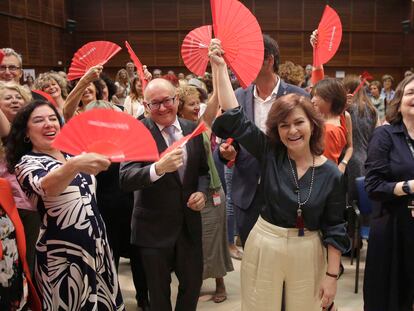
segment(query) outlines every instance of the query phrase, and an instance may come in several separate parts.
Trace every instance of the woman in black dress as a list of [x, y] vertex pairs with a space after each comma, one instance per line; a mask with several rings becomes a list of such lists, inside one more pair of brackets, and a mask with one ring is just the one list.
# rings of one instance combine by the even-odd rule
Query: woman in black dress
[[370, 198], [378, 202], [371, 218], [371, 228], [368, 246], [364, 285], [364, 307], [366, 311], [412, 311], [414, 300], [414, 267], [413, 263], [414, 253], [414, 206], [414, 76], [409, 76], [400, 83], [393, 99], [387, 109], [386, 118], [390, 125], [385, 125], [376, 129], [369, 144], [366, 165], [367, 176], [366, 174], [365, 186]]

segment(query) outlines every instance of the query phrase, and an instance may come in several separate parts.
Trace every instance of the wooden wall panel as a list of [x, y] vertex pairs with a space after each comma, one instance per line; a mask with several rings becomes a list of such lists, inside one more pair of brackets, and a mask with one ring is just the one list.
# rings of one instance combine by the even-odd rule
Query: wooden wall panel
[[322, 0], [307, 0], [309, 1], [304, 1], [304, 28], [305, 30], [312, 31], [317, 28], [318, 25], [320, 20], [323, 13], [323, 9], [326, 3], [326, 1]]
[[42, 0], [41, 3], [40, 9], [41, 13], [41, 19], [43, 22], [50, 23], [52, 24], [54, 21], [54, 11], [53, 7], [54, 3], [54, 0]]
[[160, 66], [169, 66], [172, 64], [179, 64], [179, 58], [180, 48], [181, 42], [179, 42], [179, 37], [178, 33], [174, 32], [157, 32], [155, 36], [155, 47], [154, 51], [155, 57], [155, 65]]
[[168, 30], [177, 30], [178, 26], [178, 4], [177, 0], [173, 1], [169, 0], [152, 0], [154, 7], [154, 28], [163, 30], [167, 29]]
[[279, 32], [277, 43], [278, 41], [281, 57], [281, 62], [288, 60], [298, 64], [302, 64], [303, 54], [303, 48], [302, 46], [303, 42], [301, 33], [291, 32]]
[[[26, 1], [26, 8], [27, 6], [26, 12], [27, 16], [34, 19], [39, 20], [41, 20], [42, 16], [41, 15], [41, 5], [40, 0], [33, 0], [31, 1]], [[13, 0], [12, 2], [14, 2]]]
[[32, 22], [28, 21], [26, 29], [27, 43], [27, 55], [26, 57], [31, 64], [36, 65], [42, 65], [42, 55], [44, 51], [41, 46], [41, 33], [42, 29], [39, 23]]
[[72, 0], [71, 7], [73, 11], [73, 19], [77, 21], [77, 31], [100, 31], [104, 29], [103, 25], [102, 12], [102, 7], [101, 0], [88, 0], [87, 2], [83, 1], [76, 0]]
[[367, 33], [359, 33], [355, 32], [351, 34], [350, 41], [351, 50], [350, 55], [350, 65], [355, 66], [369, 66], [374, 64], [374, 60], [371, 56], [374, 50], [374, 44], [372, 35]]
[[0, 1], [1, 2], [6, 3], [6, 2], [10, 3], [10, 9], [4, 10], [6, 11], [10, 11], [11, 13], [11, 14], [19, 16], [25, 16], [26, 14], [26, 1], [24, 0], [16, 0], [14, 1]]
[[277, 1], [273, 0], [264, 0], [256, 2], [255, 9], [255, 16], [256, 16], [263, 31], [265, 32], [269, 30], [274, 29], [277, 27], [278, 15], [278, 10]]
[[[375, 63], [381, 66], [399, 66], [403, 65], [402, 59], [403, 43], [403, 35], [387, 34], [375, 34], [375, 50], [373, 54]], [[410, 52], [413, 53], [413, 51]]]
[[375, 15], [376, 11], [375, 0], [368, 0], [364, 1], [354, 1], [352, 8], [352, 20], [351, 31], [365, 31], [373, 32], [375, 29]]
[[103, 24], [104, 30], [113, 31], [127, 31], [128, 29], [127, 1], [102, 0], [102, 10]]
[[401, 21], [405, 19], [404, 16], [404, 11], [407, 6], [402, 4], [405, 1], [376, 1], [376, 31], [395, 32], [402, 32]]
[[203, 25], [203, 1], [185, 0], [178, 0], [178, 7], [179, 13], [178, 26], [180, 30], [186, 30], [190, 31], [195, 28]]
[[153, 24], [154, 19], [153, 18], [153, 1], [144, 1], [128, 0], [128, 12], [129, 30], [153, 29], [154, 25]]
[[304, 14], [303, 7], [303, 1], [279, 1], [278, 10], [278, 17], [279, 23], [278, 27], [280, 30], [293, 31], [291, 30], [302, 31], [303, 29], [303, 19]]
[[24, 20], [10, 18], [9, 20], [10, 42], [8, 43], [8, 47], [11, 47], [23, 55], [23, 63], [26, 63], [25, 59], [28, 59], [28, 52], [26, 38], [26, 25]]
[[66, 14], [65, 13], [65, 0], [55, 0], [53, 4], [53, 23], [61, 27], [65, 27]]

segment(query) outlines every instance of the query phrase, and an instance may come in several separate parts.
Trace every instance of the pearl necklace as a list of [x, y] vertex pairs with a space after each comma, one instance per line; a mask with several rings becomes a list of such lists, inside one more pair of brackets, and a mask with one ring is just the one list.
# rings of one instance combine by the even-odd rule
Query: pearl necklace
[[289, 154], [288, 155], [288, 159], [290, 166], [294, 182], [296, 188], [294, 191], [297, 195], [297, 200], [298, 206], [297, 210], [296, 227], [297, 228], [299, 229], [298, 236], [303, 236], [304, 234], [304, 222], [302, 214], [302, 209], [309, 200], [310, 199], [313, 187], [314, 180], [315, 166], [315, 157], [313, 156], [312, 170], [311, 179], [308, 195], [305, 201], [301, 202], [300, 199], [300, 190], [298, 178], [296, 176]]

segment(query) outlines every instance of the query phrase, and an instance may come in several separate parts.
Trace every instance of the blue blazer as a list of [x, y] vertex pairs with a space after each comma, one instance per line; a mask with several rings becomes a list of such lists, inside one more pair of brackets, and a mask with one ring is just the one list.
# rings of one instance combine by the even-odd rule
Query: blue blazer
[[[260, 166], [257, 160], [246, 150], [241, 146], [236, 159], [233, 173], [232, 188], [232, 198], [234, 205], [241, 209], [246, 210], [251, 206], [257, 189], [257, 186], [260, 181]], [[248, 118], [254, 123], [254, 98], [253, 93], [254, 85], [252, 84], [245, 89], [240, 88], [235, 91], [235, 94], [239, 104], [244, 110]], [[278, 90], [277, 98], [292, 93], [309, 97], [308, 93], [299, 87], [286, 83], [282, 80], [280, 80], [280, 86]]]

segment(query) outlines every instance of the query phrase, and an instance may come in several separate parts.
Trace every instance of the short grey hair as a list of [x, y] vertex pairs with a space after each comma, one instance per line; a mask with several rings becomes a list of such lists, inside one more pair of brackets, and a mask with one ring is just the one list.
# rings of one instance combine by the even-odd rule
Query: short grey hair
[[23, 57], [14, 50], [15, 49], [9, 48], [3, 48], [2, 50], [6, 57], [7, 56], [15, 56], [18, 60], [20, 64], [20, 67], [22, 67], [22, 62], [23, 64], [22, 58]]

